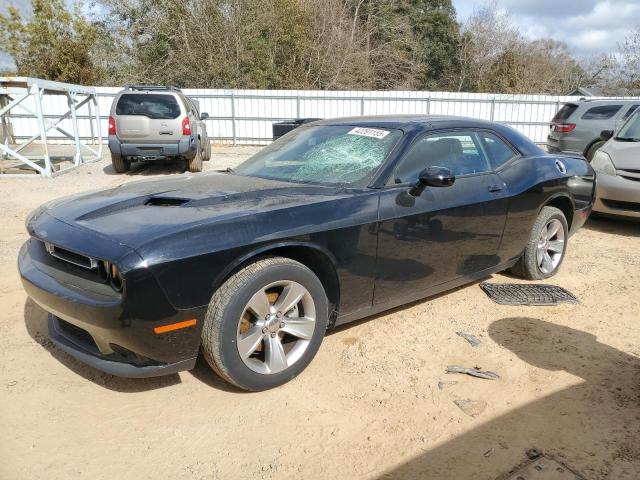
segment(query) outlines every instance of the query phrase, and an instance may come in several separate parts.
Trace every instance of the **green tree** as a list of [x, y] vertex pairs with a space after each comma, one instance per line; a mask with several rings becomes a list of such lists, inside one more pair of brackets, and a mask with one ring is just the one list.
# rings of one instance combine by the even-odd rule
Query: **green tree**
[[69, 12], [62, 0], [32, 0], [32, 16], [27, 19], [23, 18], [18, 9], [13, 6], [9, 7], [7, 15], [0, 15], [0, 47], [12, 56], [16, 64], [18, 75], [29, 76], [58, 81], [83, 84], [94, 84], [97, 79], [97, 73], [93, 66], [91, 55], [91, 50], [96, 40], [96, 29], [80, 14], [78, 6], [73, 12]]
[[425, 89], [448, 88], [459, 70], [458, 57], [458, 51], [460, 40], [459, 26], [456, 20], [456, 12], [450, 0], [404, 0], [399, 3], [399, 13], [408, 17], [411, 22], [415, 38], [418, 43], [418, 57], [423, 66], [423, 70], [418, 79], [419, 87]]
[[404, 13], [399, 0], [368, 0], [362, 5], [361, 14], [361, 20], [366, 32], [366, 53], [370, 71], [370, 88], [383, 90], [400, 88], [408, 90], [420, 87], [419, 83], [426, 73], [420, 58], [421, 54], [421, 46], [414, 35], [412, 19]]
[[179, 2], [172, 0], [101, 0], [107, 12], [100, 27], [111, 33], [111, 41], [99, 52], [101, 65], [109, 65], [117, 58], [118, 64], [109, 69], [109, 75], [114, 83], [139, 82], [165, 83], [194, 88], [295, 88], [305, 83], [304, 52], [309, 40], [309, 18], [298, 0], [186, 0]]

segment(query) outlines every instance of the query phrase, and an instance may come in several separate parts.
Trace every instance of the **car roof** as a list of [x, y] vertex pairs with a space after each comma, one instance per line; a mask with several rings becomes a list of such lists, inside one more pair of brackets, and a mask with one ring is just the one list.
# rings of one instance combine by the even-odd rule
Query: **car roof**
[[464, 117], [445, 115], [384, 115], [382, 116], [366, 116], [350, 117], [322, 120], [307, 124], [302, 127], [318, 125], [337, 126], [342, 125], [347, 126], [377, 128], [398, 129], [408, 133], [420, 134], [435, 130], [463, 128], [472, 129], [487, 129], [503, 136], [525, 156], [545, 154], [543, 150], [520, 132], [506, 125], [496, 122]]
[[435, 115], [382, 115], [378, 116], [366, 116], [348, 117], [329, 119], [313, 122], [313, 125], [342, 125], [385, 128], [394, 128], [401, 129], [404, 127], [415, 126], [431, 128], [436, 128], [439, 126], [445, 127], [489, 128], [495, 128], [496, 123], [477, 119], [457, 116]]
[[580, 106], [597, 106], [602, 105], [625, 104], [640, 104], [640, 99], [581, 99], [577, 101], [573, 101], [565, 102], [567, 104], [572, 104]]

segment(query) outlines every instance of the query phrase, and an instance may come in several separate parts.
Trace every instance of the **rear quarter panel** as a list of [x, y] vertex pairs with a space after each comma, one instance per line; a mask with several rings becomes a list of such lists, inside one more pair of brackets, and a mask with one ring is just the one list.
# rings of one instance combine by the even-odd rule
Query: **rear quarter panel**
[[[522, 157], [506, 165], [499, 173], [509, 189], [510, 197], [508, 214], [501, 249], [502, 260], [507, 261], [519, 256], [527, 244], [534, 222], [543, 207], [562, 197], [568, 199], [573, 207], [571, 232], [575, 232], [584, 222], [593, 204], [595, 189], [595, 173], [589, 164], [582, 158], [559, 155], [542, 155], [530, 157]], [[556, 161], [562, 162], [566, 169], [566, 173], [562, 174], [556, 165]], [[586, 215], [576, 215], [575, 212], [586, 212]]]

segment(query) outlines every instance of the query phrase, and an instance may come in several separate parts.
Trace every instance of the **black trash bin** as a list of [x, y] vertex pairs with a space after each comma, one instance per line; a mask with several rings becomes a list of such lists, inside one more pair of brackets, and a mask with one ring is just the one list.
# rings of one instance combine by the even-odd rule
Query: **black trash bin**
[[273, 123], [272, 128], [273, 140], [276, 140], [290, 131], [293, 130], [301, 125], [322, 119], [318, 118], [303, 118], [301, 119], [296, 119], [278, 122]]

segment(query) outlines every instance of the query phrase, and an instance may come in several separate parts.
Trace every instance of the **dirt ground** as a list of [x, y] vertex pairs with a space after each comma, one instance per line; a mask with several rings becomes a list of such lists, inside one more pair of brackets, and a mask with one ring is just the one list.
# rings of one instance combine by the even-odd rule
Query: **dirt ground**
[[[640, 224], [594, 219], [571, 239], [565, 265], [551, 283], [570, 289], [581, 302], [554, 307], [510, 307], [493, 304], [476, 284], [350, 325], [328, 334], [313, 364], [294, 381], [272, 391], [246, 394], [226, 386], [201, 362], [194, 371], [161, 378], [136, 380], [113, 377], [88, 368], [55, 348], [46, 336], [46, 313], [25, 296], [15, 267], [18, 248], [27, 239], [23, 223], [28, 211], [49, 199], [93, 188], [108, 187], [153, 176], [184, 174], [178, 165], [150, 165], [126, 175], [115, 175], [106, 159], [52, 179], [34, 178], [0, 179], [0, 309], [0, 479], [253, 479], [308, 478], [489, 479], [499, 476], [524, 460], [526, 450], [535, 447], [569, 465], [589, 479], [640, 479]], [[215, 148], [208, 170], [237, 164], [256, 148]], [[447, 365], [476, 366], [499, 373], [498, 381], [444, 374]], [[483, 344], [473, 349], [457, 332], [476, 334]], [[490, 282], [519, 281], [501, 273]]]

